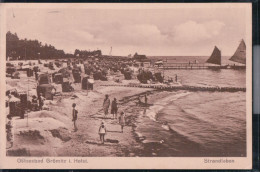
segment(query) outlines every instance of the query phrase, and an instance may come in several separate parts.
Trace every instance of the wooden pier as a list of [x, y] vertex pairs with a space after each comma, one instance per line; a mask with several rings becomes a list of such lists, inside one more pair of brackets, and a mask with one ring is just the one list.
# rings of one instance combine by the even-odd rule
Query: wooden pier
[[[206, 64], [200, 63], [189, 63], [191, 64], [187, 63], [164, 63], [163, 65], [159, 66], [157, 66], [158, 69], [171, 70], [197, 70], [214, 69], [222, 69], [224, 68], [220, 68], [224, 66], [211, 66]], [[212, 67], [214, 68], [211, 68]]]
[[172, 91], [184, 90], [193, 91], [199, 91], [216, 92], [240, 92], [238, 91], [246, 92], [246, 88], [242, 87], [213, 87], [195, 86], [190, 86], [184, 85], [180, 86], [170, 85], [161, 85], [143, 84], [139, 84], [141, 85], [135, 84], [130, 84], [126, 85], [118, 84], [109, 84], [107, 85], [100, 85], [102, 86], [106, 86], [123, 87], [129, 87], [146, 88], [150, 88], [159, 90]]

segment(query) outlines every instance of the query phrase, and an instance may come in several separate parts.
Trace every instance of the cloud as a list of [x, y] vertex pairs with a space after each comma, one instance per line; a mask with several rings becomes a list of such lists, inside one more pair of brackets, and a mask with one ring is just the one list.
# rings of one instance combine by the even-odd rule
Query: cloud
[[[240, 10], [220, 9], [216, 10], [208, 9], [196, 9], [190, 8], [187, 10], [179, 9], [174, 10], [168, 9], [156, 10], [117, 10], [107, 9], [103, 10], [69, 9], [64, 10], [58, 9], [61, 13], [49, 13], [49, 11], [57, 9], [14, 9], [10, 10], [7, 16], [7, 29], [16, 32], [20, 38], [37, 39], [43, 43], [53, 44], [57, 49], [62, 49], [66, 52], [74, 52], [75, 49], [88, 49], [93, 50], [99, 48], [104, 54], [108, 54], [112, 45], [113, 47], [113, 55], [126, 55], [137, 52], [149, 55], [206, 55], [210, 54], [215, 44], [223, 50], [223, 54], [233, 54], [239, 40], [245, 36], [245, 16], [244, 12]], [[13, 19], [13, 10], [16, 17]]]
[[59, 45], [58, 49], [59, 48], [64, 49], [70, 52], [74, 52], [75, 49], [84, 49], [82, 50], [89, 49], [95, 49], [99, 47], [97, 46], [103, 43], [103, 40], [96, 38], [95, 37], [95, 36], [87, 31], [83, 30], [67, 29], [60, 32], [56, 32], [56, 34], [51, 35], [52, 37], [52, 41], [50, 42], [54, 45]]
[[200, 41], [203, 41], [211, 39], [215, 36], [219, 35], [220, 32], [224, 25], [224, 23], [217, 21], [210, 21], [202, 23], [198, 23], [194, 21], [187, 21], [187, 22], [180, 24], [175, 27], [173, 31], [173, 41], [177, 43], [184, 44], [192, 44], [196, 43]]
[[167, 35], [162, 34], [161, 32], [156, 25], [146, 24], [130, 24], [128, 25], [118, 25], [108, 29], [104, 32], [97, 33], [97, 37], [101, 39], [106, 39], [108, 43], [119, 45], [117, 44], [124, 45], [138, 45], [136, 46], [145, 45], [153, 45], [166, 42], [167, 40]]

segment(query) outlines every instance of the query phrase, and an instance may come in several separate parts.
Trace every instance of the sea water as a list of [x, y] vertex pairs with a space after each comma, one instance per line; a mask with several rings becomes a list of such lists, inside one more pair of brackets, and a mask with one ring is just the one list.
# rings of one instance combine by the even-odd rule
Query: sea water
[[[202, 92], [178, 91], [176, 92], [170, 92], [160, 99], [153, 98], [149, 96], [148, 103], [153, 103], [153, 105], [141, 111], [137, 123], [136, 131], [142, 138], [142, 143], [148, 147], [142, 156], [150, 156], [148, 152], [153, 153], [150, 155], [163, 156], [173, 156], [183, 157], [187, 156], [202, 157], [233, 156], [237, 157], [246, 156], [246, 115], [251, 115], [246, 113], [246, 92]], [[174, 77], [177, 75], [181, 83], [186, 85], [220, 86], [245, 87], [246, 83], [246, 71], [244, 70], [220, 69], [222, 70], [169, 70], [165, 71], [165, 76]], [[188, 62], [194, 59], [190, 57], [172, 57], [177, 61]], [[207, 57], [197, 57], [198, 62], [206, 61]], [[227, 62], [228, 57], [224, 58]]]

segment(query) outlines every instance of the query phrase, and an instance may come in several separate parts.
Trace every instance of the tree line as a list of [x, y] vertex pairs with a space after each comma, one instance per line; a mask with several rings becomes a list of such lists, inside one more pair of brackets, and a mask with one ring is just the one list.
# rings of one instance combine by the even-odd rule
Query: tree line
[[15, 32], [14, 34], [9, 31], [6, 34], [6, 58], [10, 57], [8, 58], [15, 60], [26, 60], [47, 59], [51, 59], [68, 58], [83, 57], [96, 56], [100, 56], [102, 55], [101, 50], [91, 51], [81, 51], [77, 49], [75, 50], [74, 54], [65, 53], [63, 50], [59, 50], [57, 49], [53, 46], [49, 44], [49, 45], [45, 43], [44, 46], [41, 41], [36, 40], [32, 40], [22, 39], [19, 38]]

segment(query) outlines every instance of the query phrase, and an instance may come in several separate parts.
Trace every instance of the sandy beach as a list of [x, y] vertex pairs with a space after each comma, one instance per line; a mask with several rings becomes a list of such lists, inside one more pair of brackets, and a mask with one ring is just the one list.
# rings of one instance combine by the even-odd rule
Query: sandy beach
[[[151, 89], [124, 87], [106, 87], [101, 85], [112, 83], [109, 81], [96, 81], [93, 91], [80, 90], [80, 84], [74, 84], [75, 92], [63, 93], [61, 95], [55, 96], [53, 101], [45, 101], [49, 108], [49, 110], [38, 111], [25, 114], [25, 118], [13, 117], [15, 129], [14, 138], [14, 143], [13, 147], [7, 150], [7, 154], [13, 156], [98, 156], [136, 156], [135, 153], [142, 149], [142, 146], [133, 132], [134, 128], [134, 119], [144, 107], [141, 107], [136, 104], [138, 96], [153, 91]], [[117, 98], [119, 106], [119, 113], [123, 110], [126, 114], [126, 121], [127, 125], [124, 129], [124, 133], [121, 133], [121, 129], [117, 119], [112, 119], [112, 114], [109, 114], [107, 118], [104, 118], [104, 115], [102, 105], [105, 94], [109, 94], [110, 99]], [[79, 112], [77, 121], [78, 131], [74, 132], [71, 112], [72, 110], [72, 103], [76, 103]], [[106, 141], [104, 145], [100, 144], [98, 129], [103, 120], [108, 131], [105, 137]], [[16, 85], [24, 79], [12, 80], [12, 82], [7, 81], [8, 85]]]
[[[51, 81], [51, 85], [57, 90], [52, 100], [45, 100], [44, 110], [38, 111], [27, 111], [23, 120], [18, 116], [12, 117], [13, 129], [13, 147], [9, 141], [6, 143], [7, 156], [28, 156], [87, 157], [157, 157], [210, 156], [245, 156], [245, 142], [244, 138], [245, 132], [244, 128], [245, 124], [244, 105], [245, 99], [244, 92], [229, 93], [197, 91], [191, 90], [174, 90], [160, 89], [161, 86], [166, 86], [166, 83], [145, 84], [141, 84], [134, 74], [132, 79], [126, 80], [121, 72], [109, 72], [107, 75], [107, 81], [94, 80], [93, 90], [86, 90], [82, 89], [82, 83], [75, 83], [71, 74], [68, 79], [71, 83], [74, 90], [70, 92], [62, 92], [62, 85]], [[7, 90], [11, 90], [15, 89], [18, 93], [26, 93], [30, 101], [33, 95], [37, 95], [37, 82], [34, 77], [28, 77], [25, 71], [19, 71], [20, 75], [20, 79], [13, 79], [6, 77], [6, 85]], [[118, 118], [121, 111], [126, 114], [126, 125], [122, 134], [121, 130], [121, 126], [118, 119], [113, 119], [110, 113], [111, 109], [111, 104], [109, 108], [109, 114], [105, 117], [103, 107], [103, 103], [105, 95], [109, 95], [110, 103], [116, 97], [118, 104]], [[104, 145], [100, 140], [98, 130], [103, 121], [107, 130]], [[78, 111], [78, 118], [76, 123], [78, 130], [74, 131], [72, 112], [72, 104], [75, 103]], [[42, 73], [52, 73], [57, 71], [63, 67], [51, 70], [43, 64], [37, 65]], [[224, 113], [220, 110], [226, 107], [226, 103], [233, 107], [241, 107], [234, 110], [230, 109]], [[219, 131], [229, 131], [227, 132], [218, 132], [209, 126], [219, 127]], [[234, 148], [224, 147], [231, 142]], [[148, 98], [147, 106], [145, 105], [145, 94]], [[190, 78], [189, 81], [194, 85], [197, 83]], [[180, 83], [172, 83], [172, 87], [178, 86]], [[9, 107], [6, 107], [6, 115], [9, 115]], [[222, 121], [220, 125], [216, 125], [218, 120]], [[231, 137], [240, 142], [233, 142]], [[81, 77], [85, 77], [85, 73], [81, 73]], [[139, 96], [142, 103], [139, 105]], [[234, 124], [230, 129], [230, 123]], [[224, 146], [215, 147], [221, 144]], [[169, 72], [169, 76], [174, 75]], [[211, 85], [215, 82], [211, 80]]]

